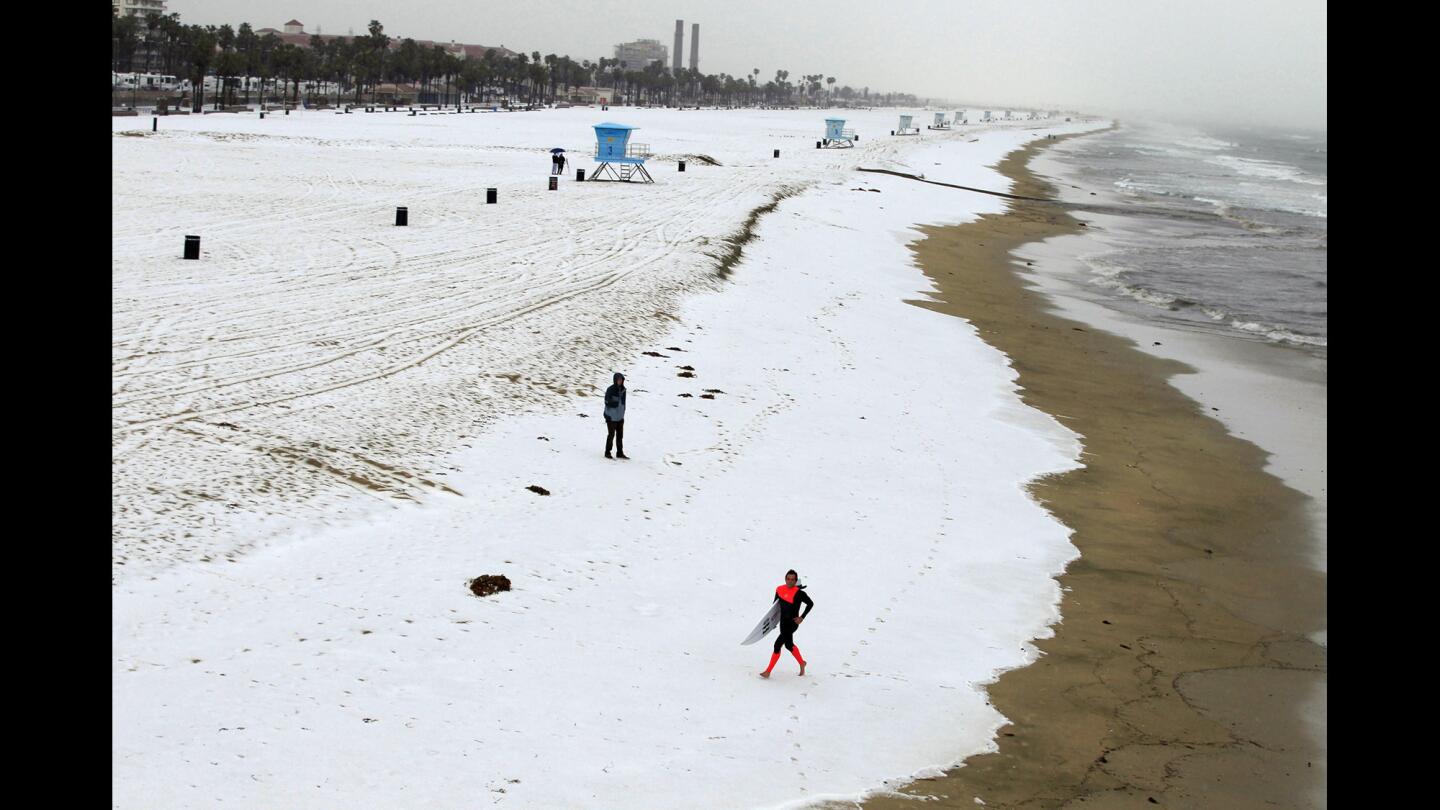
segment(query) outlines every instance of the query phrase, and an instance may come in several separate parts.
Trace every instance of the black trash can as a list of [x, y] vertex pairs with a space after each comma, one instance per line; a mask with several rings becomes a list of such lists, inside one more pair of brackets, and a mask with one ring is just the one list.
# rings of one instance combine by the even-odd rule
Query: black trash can
[[486, 204], [493, 204], [497, 203], [497, 188], [486, 188]]
[[558, 176], [552, 174], [548, 179], [548, 190], [553, 191], [558, 189]]
[[777, 159], [780, 155], [780, 150], [778, 149], [774, 149], [773, 152], [773, 157]]
[[184, 247], [184, 259], [189, 260], [198, 260], [200, 257], [200, 236], [196, 235], [186, 235]]
[[682, 172], [686, 171], [686, 161], [682, 160], [678, 162], [678, 172]]
[[395, 222], [395, 226], [408, 226], [408, 207], [397, 207], [396, 211]]
[[576, 174], [575, 179], [577, 182], [581, 182], [585, 181], [585, 169], [581, 168], [576, 170]]

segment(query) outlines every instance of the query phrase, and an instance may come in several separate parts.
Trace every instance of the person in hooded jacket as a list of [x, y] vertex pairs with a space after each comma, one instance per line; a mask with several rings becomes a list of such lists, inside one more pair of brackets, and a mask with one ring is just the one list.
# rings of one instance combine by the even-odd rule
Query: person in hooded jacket
[[[605, 403], [604, 416], [607, 428], [607, 436], [604, 457], [609, 458], [629, 459], [623, 452], [623, 434], [626, 399], [625, 379], [622, 373], [614, 373], [613, 384], [607, 388], [604, 398]], [[611, 453], [612, 443], [617, 454], [612, 457]]]
[[[805, 672], [806, 662], [793, 642], [793, 634], [814, 606], [813, 600], [804, 592], [805, 586], [798, 583], [798, 573], [792, 569], [785, 574], [785, 585], [777, 586], [774, 599], [781, 603], [781, 614], [779, 624], [779, 635], [774, 645], [773, 653], [766, 670], [759, 674], [762, 678], [768, 678], [779, 659], [782, 646], [790, 650], [800, 666], [799, 675], [803, 676]], [[804, 613], [800, 612], [800, 604], [805, 604]]]

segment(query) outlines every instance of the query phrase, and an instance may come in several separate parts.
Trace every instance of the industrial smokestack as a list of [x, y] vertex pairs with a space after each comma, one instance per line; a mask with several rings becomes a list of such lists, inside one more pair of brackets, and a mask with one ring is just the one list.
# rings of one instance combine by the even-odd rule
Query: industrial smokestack
[[672, 58], [672, 75], [677, 75], [682, 65], [683, 32], [684, 28], [683, 20], [676, 20], [675, 26], [674, 47]]
[[699, 32], [699, 24], [697, 23], [692, 25], [689, 67], [692, 72], [698, 71], [698, 54]]

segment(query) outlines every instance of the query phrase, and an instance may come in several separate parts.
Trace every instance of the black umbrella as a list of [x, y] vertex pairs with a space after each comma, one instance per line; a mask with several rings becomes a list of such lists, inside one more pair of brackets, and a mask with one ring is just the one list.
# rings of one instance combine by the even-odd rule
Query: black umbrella
[[556, 154], [563, 153], [567, 151], [562, 148], [553, 148], [550, 150], [552, 154]]

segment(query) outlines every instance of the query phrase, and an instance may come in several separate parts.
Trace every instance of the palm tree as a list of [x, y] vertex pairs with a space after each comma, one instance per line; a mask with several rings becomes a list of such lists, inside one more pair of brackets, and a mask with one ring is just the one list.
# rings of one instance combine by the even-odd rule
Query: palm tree
[[435, 103], [443, 103], [439, 95], [438, 86], [440, 79], [445, 75], [447, 54], [443, 47], [434, 44], [426, 53], [425, 68], [425, 79], [430, 89], [431, 101]]
[[527, 104], [533, 104], [535, 92], [539, 88], [542, 104], [544, 99], [544, 85], [547, 79], [548, 69], [542, 64], [538, 62], [531, 63], [528, 70], [529, 88], [529, 93], [527, 96]]
[[416, 82], [421, 74], [422, 64], [422, 52], [417, 42], [410, 37], [402, 40], [398, 49], [391, 57], [392, 68], [390, 72], [391, 80], [397, 82], [403, 81], [409, 83]]
[[216, 38], [216, 43], [220, 50], [214, 62], [218, 85], [218, 90], [215, 105], [217, 110], [227, 102], [229, 86], [228, 78], [233, 74], [233, 61], [230, 57], [233, 51], [235, 36], [234, 30], [229, 24], [223, 24], [217, 29]]
[[[144, 17], [144, 33], [143, 37], [147, 54], [147, 66], [152, 72], [156, 67], [163, 74], [173, 74], [172, 64], [171, 41], [172, 34], [168, 16], [156, 12], [149, 12]], [[160, 55], [158, 61], [154, 56]], [[168, 15], [172, 17], [178, 17], [178, 15]]]
[[391, 39], [383, 33], [383, 25], [377, 20], [372, 19], [368, 25], [368, 57], [365, 76], [371, 81], [371, 104], [375, 104], [375, 90], [384, 71], [384, 58]]
[[216, 47], [216, 32], [214, 26], [191, 25], [187, 27], [186, 39], [188, 43], [187, 60], [191, 81], [196, 91], [191, 112], [198, 113], [203, 111], [204, 93], [204, 80], [215, 57]]
[[[551, 102], [553, 103], [559, 78], [559, 57], [553, 53], [545, 56], [543, 60], [545, 66], [547, 70], [549, 91]], [[542, 103], [544, 98], [542, 93]]]
[[260, 97], [263, 104], [267, 83], [276, 75], [275, 66], [275, 54], [283, 43], [278, 36], [272, 33], [268, 33], [258, 39], [256, 48], [257, 52], [257, 73], [261, 81]]
[[169, 73], [164, 69], [163, 62], [158, 66], [155, 56], [157, 52], [162, 53], [166, 35], [164, 28], [164, 15], [153, 11], [144, 15], [144, 25], [143, 40], [145, 47], [147, 72], [153, 72], [159, 67], [162, 73]]
[[140, 35], [139, 31], [140, 19], [134, 16], [112, 17], [112, 39], [115, 43], [115, 49], [114, 70], [118, 72], [129, 72], [133, 69], [134, 53], [140, 41]]
[[461, 62], [460, 73], [460, 83], [463, 94], [473, 104], [477, 91], [482, 91], [488, 74], [488, 67], [483, 59], [466, 59]]
[[[332, 50], [327, 47], [324, 39], [319, 33], [311, 35], [309, 42], [312, 71], [317, 83], [327, 80], [333, 68], [331, 61]], [[312, 90], [307, 96], [307, 104], [314, 101], [314, 92], [315, 88], [312, 84]], [[262, 79], [262, 94], [263, 92], [263, 77]]]
[[341, 92], [347, 85], [350, 72], [350, 45], [345, 37], [338, 36], [327, 44], [326, 64], [330, 67], [330, 76], [336, 84], [336, 96], [335, 103], [337, 107], [341, 105]]
[[452, 84], [454, 88], [455, 102], [458, 110], [460, 105], [460, 90], [458, 78], [462, 71], [465, 60], [451, 53], [447, 53], [444, 62], [447, 89], [446, 94], [448, 105]]
[[180, 67], [184, 33], [184, 28], [181, 24], [177, 12], [159, 17], [158, 25], [164, 45], [163, 60], [164, 74], [179, 76], [183, 71]]
[[236, 51], [239, 57], [240, 73], [246, 77], [244, 89], [244, 103], [249, 105], [250, 86], [249, 77], [256, 74], [258, 65], [258, 38], [249, 23], [242, 23], [238, 28], [235, 40]]

